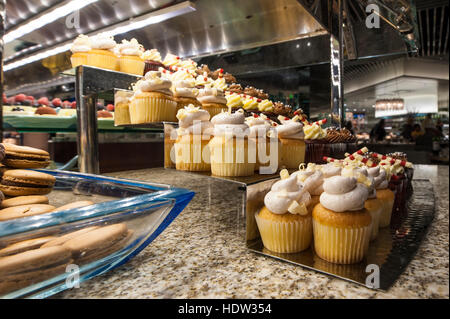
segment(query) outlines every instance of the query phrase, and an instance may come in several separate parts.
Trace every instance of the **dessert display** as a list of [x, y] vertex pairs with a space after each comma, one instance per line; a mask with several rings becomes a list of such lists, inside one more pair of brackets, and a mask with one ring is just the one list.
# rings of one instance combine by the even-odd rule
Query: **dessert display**
[[308, 211], [307, 206], [310, 199], [310, 195], [303, 185], [297, 181], [297, 177], [294, 175], [289, 176], [288, 170], [282, 170], [280, 173], [282, 179], [274, 184], [271, 189], [264, 198], [264, 207], [255, 216], [256, 221], [264, 246], [269, 250], [280, 253], [293, 253], [302, 251], [306, 249], [311, 245], [313, 228], [311, 215]]
[[176, 117], [179, 119], [179, 128], [177, 131], [177, 138], [175, 144], [176, 169], [190, 171], [211, 171], [210, 158], [210, 154], [208, 144], [213, 131], [213, 126], [209, 120], [210, 116], [208, 112], [191, 104], [179, 110]]
[[103, 33], [101, 33], [91, 38], [91, 50], [87, 54], [87, 65], [112, 70], [118, 70], [118, 59], [114, 52], [114, 50], [116, 43], [112, 37], [110, 37]]
[[72, 45], [70, 50], [72, 51], [71, 59], [72, 67], [75, 67], [81, 65], [87, 65], [88, 52], [90, 51], [92, 46], [90, 38], [86, 35], [80, 34], [74, 41]]
[[118, 46], [119, 55], [119, 71], [132, 74], [140, 75], [144, 74], [145, 64], [144, 60], [142, 57], [143, 51], [144, 53], [143, 46], [134, 38], [129, 41], [124, 39]]
[[173, 94], [171, 90], [172, 82], [159, 71], [148, 71], [143, 79], [138, 81], [134, 87], [134, 92], [129, 106], [130, 116], [130, 120], [132, 124], [137, 124], [153, 122], [169, 121], [173, 120], [173, 114], [175, 114], [177, 104], [173, 97]]
[[234, 113], [228, 112], [223, 112], [215, 116], [210, 120], [214, 127], [213, 137], [209, 144], [210, 151], [211, 169], [212, 174], [218, 176], [250, 176], [254, 174], [255, 166], [255, 160], [249, 160], [249, 144], [255, 144], [244, 134], [249, 128], [245, 121], [245, 117], [244, 112], [239, 111]]

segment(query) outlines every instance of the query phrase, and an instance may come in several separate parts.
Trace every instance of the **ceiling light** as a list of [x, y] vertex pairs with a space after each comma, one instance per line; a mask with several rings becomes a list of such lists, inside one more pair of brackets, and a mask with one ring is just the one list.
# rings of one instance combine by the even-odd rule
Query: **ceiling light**
[[24, 24], [19, 26], [8, 32], [4, 36], [4, 42], [7, 43], [11, 42], [16, 39], [23, 37], [25, 35], [43, 27], [44, 26], [70, 14], [75, 11], [77, 11], [86, 6], [90, 4], [99, 1], [97, 0], [70, 0], [72, 1], [66, 2], [59, 6], [45, 11], [37, 17], [28, 21]]
[[[196, 10], [194, 5], [191, 1], [187, 1], [162, 9], [129, 20], [88, 34], [90, 37], [100, 33], [104, 33], [108, 36], [114, 36], [119, 34], [126, 33], [133, 30], [138, 29], [170, 19]], [[72, 41], [68, 41], [58, 46], [44, 51], [11, 63], [5, 64], [3, 68], [5, 72], [22, 66], [69, 50], [72, 44]]]

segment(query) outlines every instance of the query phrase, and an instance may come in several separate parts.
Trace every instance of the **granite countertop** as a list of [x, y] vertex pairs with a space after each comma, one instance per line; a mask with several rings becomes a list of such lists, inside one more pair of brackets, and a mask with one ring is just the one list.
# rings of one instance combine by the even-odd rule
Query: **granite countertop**
[[386, 292], [375, 291], [362, 286], [271, 258], [256, 254], [246, 249], [241, 226], [236, 224], [236, 206], [240, 202], [230, 196], [225, 187], [218, 188], [206, 180], [212, 180], [203, 176], [161, 169], [150, 169], [107, 174], [116, 177], [165, 183], [194, 190], [197, 194], [189, 205], [161, 235], [138, 255], [123, 266], [108, 273], [83, 283], [80, 288], [58, 294], [54, 298], [449, 298], [449, 292], [449, 166], [416, 165], [414, 178], [430, 179], [435, 189], [436, 205], [436, 214], [427, 234], [416, 255], [396, 283]]

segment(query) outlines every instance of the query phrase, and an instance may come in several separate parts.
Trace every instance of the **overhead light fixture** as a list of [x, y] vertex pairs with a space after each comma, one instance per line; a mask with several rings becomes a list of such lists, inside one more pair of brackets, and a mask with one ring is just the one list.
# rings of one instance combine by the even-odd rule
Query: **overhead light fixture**
[[404, 110], [405, 106], [404, 99], [399, 98], [397, 99], [381, 99], [376, 101], [375, 107], [376, 111], [399, 111]]
[[60, 5], [49, 9], [40, 14], [36, 17], [31, 19], [26, 23], [15, 28], [8, 32], [4, 36], [4, 42], [8, 43], [20, 38], [27, 34], [32, 32], [63, 17], [67, 16], [71, 13], [77, 11], [86, 6], [98, 1], [99, 0], [71, 0]]
[[[130, 31], [143, 28], [152, 24], [155, 24], [196, 10], [194, 5], [191, 1], [186, 1], [181, 3], [146, 14], [117, 24], [88, 34], [90, 37], [100, 33], [104, 33], [108, 36], [114, 36], [120, 34], [126, 33]], [[5, 72], [22, 66], [69, 50], [72, 44], [72, 39], [56, 47], [35, 54], [17, 61], [5, 64], [3, 68]]]

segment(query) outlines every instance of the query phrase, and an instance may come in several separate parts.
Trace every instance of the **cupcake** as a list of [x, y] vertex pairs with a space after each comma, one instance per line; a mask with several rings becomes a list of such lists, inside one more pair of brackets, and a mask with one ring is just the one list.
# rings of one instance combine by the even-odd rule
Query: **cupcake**
[[290, 169], [297, 169], [301, 163], [305, 163], [305, 146], [303, 129], [303, 125], [299, 121], [298, 117], [294, 117], [292, 120], [287, 118], [280, 117], [281, 125], [276, 126], [276, 130], [281, 144], [281, 166]]
[[[250, 155], [255, 155], [255, 147], [254, 140], [248, 138], [249, 133], [247, 124], [245, 124], [245, 114], [239, 111], [234, 113], [228, 112], [223, 112], [213, 117], [211, 121], [214, 125], [214, 136], [209, 145], [211, 156], [211, 171], [213, 175], [220, 176], [249, 176], [254, 175], [255, 159], [250, 160]], [[253, 151], [249, 153], [249, 147]]]
[[226, 91], [228, 87], [228, 86], [224, 78], [222, 77], [217, 78], [213, 83], [212, 81], [212, 86], [215, 88], [222, 90], [222, 91]]
[[207, 73], [205, 72], [204, 74], [196, 76], [195, 83], [196, 88], [201, 89], [205, 88], [205, 86], [212, 86], [213, 80], [212, 78], [208, 77]]
[[190, 104], [197, 106], [201, 106], [201, 104], [196, 98], [198, 94], [199, 90], [195, 86], [195, 80], [191, 73], [190, 73], [185, 69], [181, 69], [171, 74], [170, 78], [172, 82], [172, 90], [174, 98], [177, 103], [177, 111], [181, 109]]
[[178, 62], [178, 66], [183, 69], [187, 70], [192, 73], [195, 73], [197, 69], [197, 63], [194, 61], [190, 59], [186, 59]]
[[305, 124], [303, 129], [305, 134], [306, 152], [306, 162], [316, 163], [320, 164], [324, 163], [323, 157], [329, 155], [328, 148], [328, 142], [326, 139], [327, 132], [323, 130], [319, 121], [317, 122]]
[[244, 94], [247, 95], [251, 96], [252, 97], [258, 98], [258, 90], [252, 86], [247, 86], [244, 90]]
[[144, 74], [145, 64], [144, 60], [141, 56], [144, 52], [143, 48], [141, 44], [139, 44], [137, 40], [133, 38], [129, 41], [123, 40], [119, 47], [120, 54], [119, 61], [119, 71], [123, 72], [142, 76]]
[[269, 192], [272, 186], [275, 182], [277, 181], [273, 179], [250, 185], [247, 186], [246, 215], [246, 240], [251, 240], [258, 239], [259, 235], [256, 223], [255, 216], [264, 206], [264, 199], [265, 195]]
[[242, 107], [243, 105], [242, 98], [239, 94], [227, 92], [226, 91], [225, 95], [227, 102], [227, 107], [231, 107], [232, 110], [236, 110]]
[[262, 174], [274, 174], [278, 169], [280, 161], [281, 146], [277, 138], [274, 138], [271, 145], [271, 138], [267, 135], [273, 135], [268, 133], [273, 128], [267, 118], [253, 113], [250, 117], [246, 117], [245, 122], [249, 127], [250, 131], [250, 137], [255, 140], [256, 146], [255, 150], [256, 152], [256, 158], [255, 171], [258, 171]]
[[375, 180], [375, 177], [380, 175], [379, 174], [380, 167], [375, 167], [371, 168], [368, 168], [368, 175], [371, 179], [371, 183], [369, 187], [369, 193], [368, 198], [365, 203], [365, 207], [371, 215], [373, 221], [371, 237], [371, 240], [375, 240], [378, 235], [379, 227], [381, 216], [383, 212], [384, 203], [379, 199], [377, 197], [377, 193], [376, 188], [379, 184], [381, 180]]
[[369, 245], [371, 233], [372, 221], [370, 213], [364, 208], [364, 204], [368, 196], [368, 191], [367, 187], [357, 182], [355, 177], [336, 176], [325, 179], [323, 185], [324, 191], [320, 197], [320, 203], [315, 206], [312, 214], [313, 220], [314, 242], [315, 253], [321, 258], [332, 263], [343, 264], [351, 264], [361, 262], [367, 253]]
[[112, 70], [116, 70], [116, 67], [118, 59], [113, 51], [116, 45], [116, 43], [112, 37], [110, 37], [103, 33], [101, 33], [91, 38], [91, 49], [88, 53], [87, 60], [87, 64], [91, 66]]
[[233, 83], [228, 86], [228, 91], [232, 93], [235, 93], [240, 94], [240, 95], [244, 93], [244, 91], [241, 85], [239, 84]]
[[306, 207], [309, 202], [310, 196], [301, 183], [298, 183], [296, 176], [290, 176], [285, 169], [281, 173], [282, 179], [274, 184], [271, 188], [270, 192], [264, 197], [264, 207], [255, 216], [258, 228], [264, 247], [269, 250], [278, 253], [295, 253], [300, 252], [309, 248], [312, 241], [312, 218]]
[[81, 65], [86, 65], [87, 63], [88, 52], [91, 50], [91, 42], [88, 36], [81, 34], [74, 40], [74, 41], [70, 49], [72, 53], [71, 58], [72, 67], [75, 67]]
[[209, 120], [210, 116], [208, 112], [190, 104], [184, 108], [180, 109], [176, 115], [179, 120], [179, 128], [177, 131], [177, 138], [175, 144], [176, 169], [188, 171], [210, 171], [210, 154], [208, 146], [213, 130], [213, 126]]
[[171, 81], [161, 75], [161, 72], [157, 71], [151, 71], [146, 73], [144, 79], [137, 82], [135, 86], [135, 91], [129, 106], [130, 114], [130, 120], [132, 124], [149, 123], [154, 122], [169, 121], [173, 120], [173, 114], [175, 113], [177, 104], [170, 89], [172, 84]]
[[143, 75], [150, 71], [159, 71], [159, 68], [163, 68], [165, 67], [163, 63], [162, 64], [161, 56], [158, 50], [156, 49], [150, 49], [152, 50], [148, 50], [141, 52], [141, 58], [144, 62], [145, 64], [144, 71]]
[[244, 109], [246, 115], [249, 116], [253, 113], [259, 114], [260, 112], [258, 108], [258, 105], [257, 98], [252, 97], [248, 95], [243, 95], [243, 104], [242, 108]]
[[198, 94], [197, 99], [201, 104], [203, 109], [207, 110], [212, 117], [222, 112], [227, 110], [227, 101], [224, 94], [222, 90], [215, 88], [211, 88], [208, 84], [202, 89], [200, 89]]
[[114, 111], [115, 109], [114, 123], [117, 127], [117, 125], [122, 125], [131, 124], [129, 109], [130, 100], [131, 96], [130, 92], [126, 91], [117, 91], [114, 98], [114, 104], [115, 102]]
[[167, 68], [172, 71], [174, 71], [173, 68], [173, 67], [177, 66], [180, 61], [180, 57], [170, 53], [167, 53], [162, 63]]
[[274, 111], [274, 106], [273, 102], [267, 99], [263, 100], [262, 100], [258, 98], [257, 101], [259, 103], [258, 106], [258, 110], [274, 121], [278, 120], [277, 119], [277, 117], [273, 111]]
[[381, 210], [379, 222], [379, 226], [380, 228], [389, 226], [394, 205], [395, 195], [388, 187], [389, 183], [387, 174], [385, 169], [379, 166], [374, 168], [370, 168], [368, 171], [369, 175], [374, 179], [374, 187], [376, 191], [376, 197], [381, 203]]

